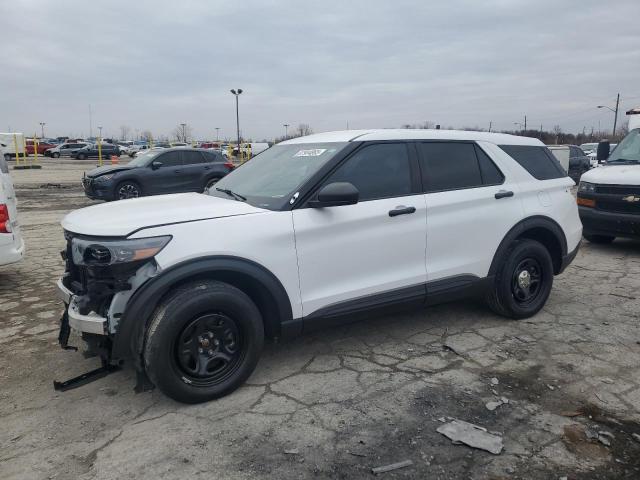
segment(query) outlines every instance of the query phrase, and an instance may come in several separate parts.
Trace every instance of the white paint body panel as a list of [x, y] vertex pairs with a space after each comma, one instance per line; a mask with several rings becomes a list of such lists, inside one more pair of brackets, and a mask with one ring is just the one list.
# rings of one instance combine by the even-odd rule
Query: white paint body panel
[[580, 180], [585, 182], [601, 184], [635, 185], [640, 185], [640, 165], [605, 165], [595, 170], [591, 170], [583, 174]]
[[[172, 235], [173, 239], [155, 258], [162, 270], [185, 261], [212, 255], [234, 256], [247, 259], [257, 263], [269, 270], [280, 280], [290, 299], [294, 318], [299, 318], [302, 314], [299, 287], [297, 262], [291, 211], [279, 212], [263, 210], [259, 214], [232, 216], [193, 222], [187, 224], [159, 226], [138, 231], [130, 238], [140, 238], [165, 235]], [[233, 202], [240, 207], [249, 206], [241, 202]]]
[[[304, 315], [308, 315], [323, 307], [359, 297], [424, 283], [426, 279], [425, 262], [426, 234], [425, 198], [423, 194], [395, 198], [365, 201], [354, 205], [322, 208], [304, 208], [293, 211], [300, 278], [300, 284]], [[390, 217], [388, 212], [400, 206], [416, 207], [415, 213]]]
[[19, 262], [23, 257], [25, 253], [25, 246], [18, 219], [17, 202], [12, 180], [10, 174], [0, 171], [0, 204], [6, 204], [7, 206], [12, 231], [9, 233], [0, 233], [0, 266]]
[[77, 210], [64, 217], [62, 223], [63, 229], [76, 233], [97, 236], [126, 236], [139, 229], [151, 226], [230, 216], [263, 213], [267, 211], [238, 201], [196, 193], [177, 194], [163, 195], [124, 200], [96, 205]]

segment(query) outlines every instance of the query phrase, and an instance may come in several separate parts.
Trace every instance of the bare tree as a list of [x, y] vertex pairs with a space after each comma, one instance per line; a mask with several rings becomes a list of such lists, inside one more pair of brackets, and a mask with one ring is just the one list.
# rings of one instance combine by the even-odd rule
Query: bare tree
[[192, 130], [189, 125], [185, 123], [186, 124], [178, 124], [173, 131], [173, 135], [178, 142], [188, 143], [188, 138], [192, 137]]
[[121, 125], [120, 128], [120, 139], [123, 140], [127, 140], [129, 136], [130, 135], [131, 129], [129, 126], [125, 125]]
[[141, 138], [145, 140], [146, 142], [150, 142], [153, 140], [153, 136], [151, 131], [147, 130], [143, 130], [141, 133]]
[[309, 135], [313, 133], [313, 129], [307, 124], [299, 124], [297, 128], [295, 129], [293, 133], [293, 137], [299, 137]]

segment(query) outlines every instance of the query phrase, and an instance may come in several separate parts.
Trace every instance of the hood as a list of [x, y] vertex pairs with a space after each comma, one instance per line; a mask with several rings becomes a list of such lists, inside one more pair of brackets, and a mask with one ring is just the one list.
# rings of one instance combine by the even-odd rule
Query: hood
[[91, 236], [108, 236], [123, 237], [141, 229], [170, 224], [233, 216], [263, 213], [268, 211], [239, 201], [195, 193], [163, 195], [134, 199], [122, 200], [83, 208], [72, 212], [65, 216], [61, 223], [64, 229], [74, 233]]
[[606, 165], [590, 170], [582, 175], [581, 180], [592, 183], [607, 184], [632, 185], [640, 185], [640, 164], [634, 165]]
[[96, 168], [87, 172], [86, 175], [88, 177], [94, 178], [105, 174], [118, 172], [119, 171], [129, 170], [136, 167], [131, 167], [126, 165], [122, 165], [114, 166], [110, 165], [106, 165], [101, 167]]

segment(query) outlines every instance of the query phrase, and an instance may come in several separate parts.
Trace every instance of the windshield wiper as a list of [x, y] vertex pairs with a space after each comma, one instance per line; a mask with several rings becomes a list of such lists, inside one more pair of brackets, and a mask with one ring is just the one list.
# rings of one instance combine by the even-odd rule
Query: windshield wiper
[[225, 189], [217, 187], [216, 186], [216, 190], [224, 193], [233, 198], [237, 200], [243, 201], [243, 202], [247, 200], [247, 198], [229, 189]]
[[640, 163], [640, 161], [635, 159], [630, 159], [618, 158], [620, 159], [616, 159], [612, 160], [606, 162], [609, 163], [618, 163], [616, 162], [625, 163]]

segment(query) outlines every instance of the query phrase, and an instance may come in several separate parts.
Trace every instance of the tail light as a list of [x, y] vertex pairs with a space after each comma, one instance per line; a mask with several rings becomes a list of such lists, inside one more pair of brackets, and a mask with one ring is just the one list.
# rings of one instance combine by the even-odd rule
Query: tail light
[[6, 204], [0, 204], [0, 233], [10, 233], [11, 229], [9, 215], [8, 208]]
[[228, 161], [224, 163], [224, 166], [230, 169], [233, 169], [234, 168], [234, 164], [230, 161]]

